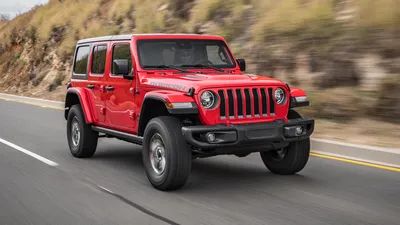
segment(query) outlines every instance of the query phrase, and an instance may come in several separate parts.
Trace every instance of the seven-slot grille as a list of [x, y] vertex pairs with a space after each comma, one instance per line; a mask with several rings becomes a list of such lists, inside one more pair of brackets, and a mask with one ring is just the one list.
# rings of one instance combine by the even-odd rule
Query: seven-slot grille
[[275, 103], [272, 97], [273, 95], [273, 88], [232, 88], [230, 89], [219, 89], [218, 93], [220, 100], [220, 118], [225, 120], [228, 116], [231, 119], [253, 118], [254, 117], [258, 118], [260, 117], [275, 116]]

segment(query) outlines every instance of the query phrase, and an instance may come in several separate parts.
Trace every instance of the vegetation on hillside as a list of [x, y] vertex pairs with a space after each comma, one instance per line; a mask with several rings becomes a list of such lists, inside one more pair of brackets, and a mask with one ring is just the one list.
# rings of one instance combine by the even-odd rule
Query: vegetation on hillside
[[[4, 91], [24, 93], [62, 99], [65, 84], [70, 76], [71, 62], [75, 44], [78, 39], [96, 36], [135, 33], [165, 32], [170, 33], [208, 33], [222, 35], [228, 40], [236, 56], [245, 57], [248, 63], [248, 72], [281, 78], [291, 85], [301, 85], [310, 95], [313, 106], [303, 112], [307, 115], [338, 120], [351, 119], [357, 117], [372, 117], [385, 120], [400, 122], [400, 97], [394, 91], [400, 88], [399, 74], [400, 70], [400, 9], [396, 4], [396, 0], [254, 0], [51, 0], [48, 4], [36, 7], [8, 22], [0, 22], [0, 89]], [[370, 54], [378, 57], [371, 69], [380, 71], [378, 75], [365, 68], [360, 67], [360, 61]], [[366, 90], [363, 86], [372, 76], [375, 80], [374, 88]], [[298, 62], [301, 55], [305, 57], [305, 63]]]

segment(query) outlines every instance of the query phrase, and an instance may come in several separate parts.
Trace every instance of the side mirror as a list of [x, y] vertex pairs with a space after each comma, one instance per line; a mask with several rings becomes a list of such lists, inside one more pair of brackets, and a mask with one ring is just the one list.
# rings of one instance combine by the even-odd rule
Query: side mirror
[[245, 71], [246, 69], [246, 63], [244, 59], [236, 59], [238, 64], [239, 64], [239, 66], [241, 71]]
[[114, 60], [113, 61], [113, 74], [122, 74], [125, 79], [127, 79], [131, 80], [135, 77], [129, 72], [129, 64], [127, 59], [116, 59]]

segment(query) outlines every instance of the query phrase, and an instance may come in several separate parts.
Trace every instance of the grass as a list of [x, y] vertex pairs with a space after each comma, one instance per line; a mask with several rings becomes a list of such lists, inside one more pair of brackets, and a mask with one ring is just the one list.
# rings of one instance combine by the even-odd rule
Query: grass
[[260, 20], [253, 26], [253, 35], [256, 39], [261, 41], [271, 36], [278, 36], [282, 35], [287, 36], [292, 36], [300, 34], [306, 34], [309, 36], [330, 36], [331, 32], [331, 26], [334, 20], [334, 5], [332, 0], [323, 0], [325, 1], [314, 0], [308, 1], [308, 4], [303, 4], [304, 1], [296, 0], [285, 0], [277, 2], [271, 2], [271, 0], [266, 1], [270, 3], [265, 3], [262, 7], [258, 9], [258, 15], [260, 16]]
[[50, 37], [53, 27], [60, 26], [69, 26], [71, 30], [76, 31], [80, 31], [86, 27], [85, 22], [89, 17], [93, 15], [96, 10], [100, 5], [100, 0], [71, 0], [62, 2], [54, 1], [50, 2], [49, 4], [39, 8], [33, 17], [31, 24], [38, 27], [38, 33], [39, 37], [43, 39], [47, 39]]
[[395, 0], [381, 0], [377, 1], [373, 0], [354, 0], [354, 5], [358, 10], [356, 15], [355, 20], [358, 26], [365, 29], [397, 29], [398, 32], [400, 21], [400, 9], [398, 6], [399, 1]]
[[[53, 0], [48, 4], [21, 15], [9, 23], [1, 23], [0, 28], [0, 43], [10, 43], [9, 35], [13, 28], [25, 30], [34, 27], [38, 40], [44, 42], [50, 38], [53, 27], [66, 26], [67, 30], [59, 54], [70, 54], [76, 39], [109, 34], [135, 32], [139, 33], [162, 32], [166, 29], [166, 21], [174, 14], [168, 14], [164, 11], [157, 10], [161, 6], [174, 0], [77, 0], [61, 1]], [[224, 36], [228, 39], [232, 39], [242, 33], [244, 29], [250, 30], [253, 38], [257, 40], [262, 41], [275, 36], [299, 36], [305, 38], [328, 38], [334, 36], [340, 27], [335, 26], [335, 0], [284, 0], [280, 1], [270, 0], [195, 0], [191, 13], [189, 21], [174, 20], [178, 23], [177, 30], [181, 27], [190, 27], [195, 24], [203, 24], [211, 20], [217, 21], [218, 26], [210, 31]], [[354, 27], [360, 31], [371, 30], [378, 30], [394, 32], [400, 32], [400, 8], [396, 6], [397, 0], [352, 0], [352, 6], [355, 10], [354, 15]], [[244, 15], [244, 9], [245, 5], [253, 5], [252, 12], [257, 19], [251, 27], [243, 27]], [[96, 14], [102, 6], [107, 5], [102, 16]]]
[[66, 74], [62, 72], [61, 72], [57, 73], [57, 74], [53, 82], [56, 86], [60, 86], [64, 80], [66, 76]]
[[108, 17], [117, 19], [121, 18], [123, 19], [130, 11], [132, 7], [137, 1], [136, 2], [131, 0], [113, 0], [112, 3], [111, 7], [108, 10]]
[[192, 12], [189, 25], [192, 26], [204, 24], [206, 22], [212, 20], [216, 21], [217, 26], [212, 28], [210, 31], [214, 34], [223, 36], [228, 41], [232, 40], [236, 36], [240, 35], [240, 32], [243, 32], [244, 13], [244, 9], [245, 5], [252, 3], [250, 0], [198, 0], [194, 6]]
[[[55, 46], [57, 55], [68, 61], [73, 54], [75, 44], [78, 39], [91, 37], [124, 33], [181, 32], [193, 32], [193, 27], [212, 21], [212, 26], [207, 32], [223, 36], [230, 42], [247, 33], [251, 40], [269, 44], [272, 38], [279, 41], [288, 39], [294, 46], [303, 41], [309, 48], [313, 47], [318, 51], [327, 54], [337, 46], [343, 44], [342, 33], [349, 32], [336, 20], [337, 12], [337, 0], [195, 0], [187, 20], [176, 18], [170, 7], [173, 0], [71, 0], [65, 1], [51, 0], [48, 4], [34, 9], [27, 13], [21, 15], [9, 22], [0, 24], [0, 46], [10, 47], [15, 37], [21, 36], [21, 31], [25, 32], [24, 38], [31, 41], [41, 48], [45, 45], [52, 36], [52, 30], [56, 27], [63, 27], [62, 40]], [[369, 33], [370, 29], [374, 31], [388, 32], [394, 37], [400, 37], [400, 8], [396, 6], [397, 0], [352, 0], [350, 7], [356, 9], [352, 14], [351, 28], [359, 31], [347, 35], [355, 38], [377, 40]], [[310, 44], [319, 39], [328, 40], [319, 45]], [[244, 50], [244, 48], [234, 48], [244, 52]], [[390, 44], [386, 48], [393, 48]], [[359, 37], [353, 37], [358, 33]]]
[[162, 31], [165, 27], [164, 20], [165, 20], [164, 16], [164, 12], [158, 10], [160, 6], [161, 6], [163, 2], [162, 1], [146, 0], [142, 0], [140, 4], [138, 2], [135, 6], [135, 10], [134, 17], [136, 23], [136, 27], [135, 32], [139, 33], [143, 33], [162, 32]]
[[8, 22], [3, 23], [0, 28], [0, 46], [6, 47], [10, 47], [12, 40], [13, 36], [17, 30], [25, 30], [26, 27], [30, 22], [32, 18], [35, 14], [37, 10], [38, 9], [32, 9], [32, 10], [26, 13], [22, 14], [18, 16], [13, 20]]
[[231, 0], [199, 0], [198, 2], [197, 0], [193, 10], [192, 16], [192, 20], [198, 22], [205, 22], [212, 19], [217, 13], [220, 10], [225, 10], [230, 11], [233, 3], [235, 1]]

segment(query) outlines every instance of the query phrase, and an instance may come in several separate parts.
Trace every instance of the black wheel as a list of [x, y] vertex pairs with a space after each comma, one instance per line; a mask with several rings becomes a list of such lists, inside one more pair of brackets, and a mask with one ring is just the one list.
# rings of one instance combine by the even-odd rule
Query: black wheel
[[308, 161], [310, 152], [310, 138], [300, 141], [292, 142], [285, 148], [274, 151], [260, 152], [261, 157], [263, 162], [268, 169], [273, 173], [283, 175], [289, 175], [294, 174], [300, 171], [304, 168]]
[[75, 157], [80, 158], [84, 158], [91, 157], [95, 152], [97, 147], [98, 137], [98, 132], [93, 131], [90, 126], [86, 123], [83, 112], [81, 106], [78, 104], [72, 106], [69, 111], [68, 115], [67, 126], [67, 134], [68, 142], [71, 154]]
[[144, 132], [143, 149], [143, 161], [147, 177], [154, 188], [162, 191], [178, 189], [184, 186], [188, 179], [191, 171], [192, 158], [190, 148], [184, 139], [181, 131], [182, 125], [181, 121], [174, 117], [164, 116], [152, 119], [148, 124]]

